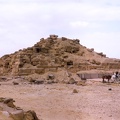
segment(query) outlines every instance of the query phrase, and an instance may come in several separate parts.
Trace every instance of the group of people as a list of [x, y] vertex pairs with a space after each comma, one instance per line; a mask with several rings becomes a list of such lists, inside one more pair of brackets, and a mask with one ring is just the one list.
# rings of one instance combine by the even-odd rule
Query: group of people
[[119, 79], [120, 75], [120, 74], [117, 70], [112, 76], [111, 80], [112, 79], [116, 80]]

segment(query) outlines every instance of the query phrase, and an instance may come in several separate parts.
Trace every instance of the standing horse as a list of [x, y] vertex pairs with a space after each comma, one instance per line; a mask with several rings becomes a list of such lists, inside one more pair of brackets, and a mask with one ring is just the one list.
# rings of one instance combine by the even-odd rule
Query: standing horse
[[107, 81], [109, 82], [112, 76], [110, 75], [104, 75], [102, 76], [103, 82], [104, 83], [105, 83], [105, 79], [109, 80]]

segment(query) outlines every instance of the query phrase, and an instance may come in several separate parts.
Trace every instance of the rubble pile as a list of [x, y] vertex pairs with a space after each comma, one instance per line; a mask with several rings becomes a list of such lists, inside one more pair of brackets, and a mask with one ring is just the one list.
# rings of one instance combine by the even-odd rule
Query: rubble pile
[[94, 48], [92, 48], [90, 49], [80, 44], [80, 40], [78, 39], [71, 39], [64, 37], [58, 38], [58, 35], [50, 35], [49, 37], [45, 39], [43, 38], [39, 39], [41, 40], [31, 47], [25, 48], [27, 49], [20, 50], [12, 54], [6, 55], [0, 58], [0, 75], [19, 75], [19, 76], [35, 74], [44, 74], [47, 72], [57, 72], [63, 69], [64, 69], [70, 72], [75, 73], [79, 71], [90, 70], [104, 70], [119, 69], [120, 67], [120, 60], [116, 59], [107, 58], [106, 55], [101, 52], [99, 53], [95, 52]]

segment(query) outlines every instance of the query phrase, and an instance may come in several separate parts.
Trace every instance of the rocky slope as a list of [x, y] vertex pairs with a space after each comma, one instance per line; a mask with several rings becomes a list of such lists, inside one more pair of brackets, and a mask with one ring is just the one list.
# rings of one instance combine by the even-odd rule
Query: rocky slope
[[69, 39], [64, 37], [60, 38], [59, 39], [57, 35], [50, 35], [49, 37], [45, 39], [43, 38], [39, 39], [41, 40], [33, 46], [22, 50], [20, 50], [12, 54], [6, 55], [0, 58], [0, 74], [1, 76], [6, 75], [24, 75], [39, 74], [41, 75], [45, 73], [50, 71], [53, 72], [57, 72], [64, 69], [64, 70], [68, 70], [66, 71], [74, 73], [81, 71], [92, 70], [108, 70], [119, 69], [120, 67], [120, 61], [119, 59], [115, 59], [107, 58], [105, 54], [95, 52], [93, 48], [91, 49], [87, 48], [84, 46], [80, 44], [80, 40], [76, 39]]

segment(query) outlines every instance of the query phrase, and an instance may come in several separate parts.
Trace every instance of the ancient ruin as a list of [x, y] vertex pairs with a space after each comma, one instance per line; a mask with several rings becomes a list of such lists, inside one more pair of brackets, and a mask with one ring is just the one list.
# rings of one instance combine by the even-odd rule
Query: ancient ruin
[[75, 72], [90, 70], [108, 70], [119, 69], [120, 67], [120, 60], [107, 58], [105, 54], [95, 52], [93, 48], [87, 48], [84, 46], [80, 44], [80, 40], [78, 39], [71, 39], [63, 37], [59, 38], [58, 37], [57, 35], [50, 35], [47, 39], [41, 38], [39, 42], [34, 45], [34, 46], [26, 48], [27, 49], [20, 50], [12, 54], [6, 55], [0, 58], [0, 74], [1, 76], [6, 75], [20, 76], [34, 74], [34, 73], [39, 74], [43, 74], [49, 71], [54, 72], [61, 71], [59, 70], [64, 69], [70, 72], [77, 73]]

